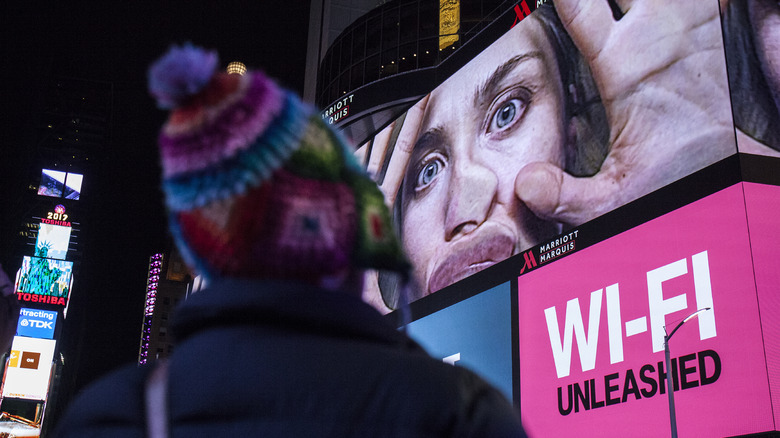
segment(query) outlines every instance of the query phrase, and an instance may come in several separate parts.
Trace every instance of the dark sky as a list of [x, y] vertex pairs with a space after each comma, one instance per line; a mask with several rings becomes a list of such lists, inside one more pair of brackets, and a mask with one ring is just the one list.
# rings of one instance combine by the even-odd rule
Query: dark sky
[[[0, 236], [7, 241], [9, 227], [16, 227], [25, 214], [18, 212], [19, 200], [25, 197], [25, 178], [38, 163], [33, 128], [42, 84], [62, 76], [111, 83], [114, 88], [114, 111], [110, 139], [86, 172], [82, 198], [90, 207], [89, 221], [82, 222], [84, 259], [75, 281], [65, 336], [79, 334], [78, 370], [71, 368], [77, 388], [121, 364], [134, 361], [138, 353], [148, 256], [164, 249], [166, 230], [161, 200], [156, 135], [165, 115], [146, 94], [145, 73], [149, 64], [163, 53], [171, 43], [188, 41], [219, 51], [222, 64], [238, 59], [251, 67], [260, 67], [288, 87], [300, 93], [303, 88], [309, 8], [309, 0], [202, 1], [159, 1], [151, 2], [81, 2], [7, 1], [0, 6], [0, 59], [0, 106]], [[7, 251], [1, 251], [3, 264], [15, 260]], [[8, 247], [8, 242], [0, 241], [0, 251]], [[10, 276], [18, 267], [5, 267]]]

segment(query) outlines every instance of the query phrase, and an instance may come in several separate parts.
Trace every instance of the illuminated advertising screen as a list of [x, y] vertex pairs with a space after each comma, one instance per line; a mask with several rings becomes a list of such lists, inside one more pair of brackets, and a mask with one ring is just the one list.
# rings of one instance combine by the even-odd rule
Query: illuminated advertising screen
[[425, 348], [429, 354], [453, 365], [466, 367], [476, 372], [502, 391], [509, 400], [513, 398], [512, 382], [511, 305], [510, 284], [506, 283], [489, 290], [410, 323], [407, 327], [407, 333]]
[[42, 196], [57, 197], [55, 198], [63, 197], [67, 199], [77, 200], [80, 199], [81, 188], [83, 180], [83, 174], [71, 173], [49, 169], [43, 169], [37, 194]]
[[69, 295], [72, 281], [73, 263], [68, 261], [45, 258], [24, 256], [22, 266], [17, 275], [16, 284], [17, 297], [24, 302], [35, 302], [65, 306]]
[[[576, 429], [579, 436], [620, 437], [641, 425], [642, 436], [664, 436], [669, 434], [669, 413], [664, 350], [665, 333], [674, 333], [669, 343], [679, 436], [729, 436], [775, 430], [766, 366], [777, 368], [776, 358], [765, 357], [764, 338], [770, 348], [777, 348], [777, 337], [769, 338], [762, 331], [742, 184], [737, 184], [602, 242], [569, 255], [548, 266], [518, 276], [518, 302], [521, 409], [524, 425], [532, 436], [567, 436]], [[674, 327], [699, 309], [707, 309], [675, 331]]]
[[36, 242], [35, 256], [39, 257], [65, 260], [69, 245], [72, 227], [53, 225], [45, 223], [40, 223], [38, 234]]
[[[483, 32], [441, 63], [404, 115], [376, 130], [355, 152], [384, 193], [404, 247], [414, 267], [408, 332], [436, 358], [471, 368], [512, 397], [531, 436], [666, 436], [670, 428], [667, 383], [673, 385], [680, 436], [735, 436], [775, 431], [780, 414], [780, 301], [776, 292], [780, 279], [780, 219], [780, 99], [780, 6], [769, 0], [673, 2], [589, 2], [559, 0], [540, 3], [531, 16], [514, 15], [512, 7]], [[382, 312], [393, 312], [402, 301], [394, 278], [371, 273], [363, 297]], [[495, 366], [465, 362], [482, 342]], [[344, 104], [368, 106], [359, 88], [344, 95]], [[671, 332], [669, 367], [664, 360], [665, 335]], [[344, 128], [348, 131], [357, 115], [348, 112]], [[505, 342], [510, 342], [512, 355], [504, 353]]]
[[38, 195], [54, 197], [62, 197], [63, 194], [66, 172], [52, 170], [50, 169], [42, 169], [41, 179], [38, 190]]
[[20, 398], [36, 400], [45, 400], [47, 397], [53, 357], [55, 346], [55, 341], [46, 339], [40, 339], [24, 337], [15, 337], [11, 348], [11, 352], [7, 362], [3, 386], [2, 397]]
[[40, 427], [31, 426], [26, 424], [9, 421], [2, 421], [0, 424], [0, 433], [7, 433], [9, 437], [11, 436], [21, 438], [31, 438], [40, 436], [41, 431]]
[[21, 336], [46, 339], [53, 339], [57, 320], [57, 312], [39, 309], [21, 308], [17, 326], [16, 336]]
[[80, 198], [82, 184], [83, 180], [83, 174], [68, 173], [65, 185], [63, 194], [66, 199], [79, 200]]
[[776, 31], [780, 12], [777, 3], [766, 0], [730, 0], [724, 3], [723, 18], [723, 29], [734, 117], [740, 152], [769, 156], [780, 157], [780, 49], [780, 34]]
[[776, 256], [780, 245], [780, 236], [777, 232], [778, 221], [777, 214], [780, 209], [780, 187], [766, 184], [744, 183], [745, 200], [755, 276], [755, 281], [762, 318], [761, 321], [764, 338], [768, 340], [765, 350], [767, 370], [772, 398], [772, 405], [776, 419], [780, 418], [780, 346], [777, 341], [780, 337], [780, 326], [776, 322], [776, 315], [780, 315], [780, 302], [777, 291], [780, 280], [780, 257]]
[[[506, 32], [359, 149], [357, 155], [377, 181], [392, 207], [403, 245], [414, 267], [412, 301], [430, 295], [478, 272], [558, 236], [656, 190], [737, 153], [734, 135], [718, 0], [690, 2], [645, 2], [616, 19], [607, 2], [580, 14], [573, 0], [542, 5], [520, 22], [506, 21]], [[397, 290], [380, 275], [376, 281], [368, 281], [365, 296], [385, 312], [398, 307]]]

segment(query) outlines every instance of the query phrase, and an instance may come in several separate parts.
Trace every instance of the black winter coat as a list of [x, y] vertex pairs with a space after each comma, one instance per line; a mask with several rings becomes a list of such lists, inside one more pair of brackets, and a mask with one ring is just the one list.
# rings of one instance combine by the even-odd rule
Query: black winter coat
[[[168, 388], [171, 438], [228, 437], [524, 437], [517, 414], [500, 392], [468, 370], [433, 359], [378, 312], [355, 297], [291, 283], [226, 280], [195, 294], [181, 305], [172, 326], [178, 342], [170, 361]], [[150, 367], [128, 366], [93, 384], [74, 401], [58, 426], [58, 438], [122, 437], [145, 437], [144, 382]]]

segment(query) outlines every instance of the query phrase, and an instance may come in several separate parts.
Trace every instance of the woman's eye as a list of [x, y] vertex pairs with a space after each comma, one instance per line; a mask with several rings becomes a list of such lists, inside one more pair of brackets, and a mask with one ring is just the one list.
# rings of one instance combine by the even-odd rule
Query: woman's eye
[[436, 177], [440, 173], [442, 169], [443, 164], [437, 159], [430, 161], [424, 165], [418, 174], [417, 178], [416, 189], [420, 189], [425, 187], [429, 185]]
[[531, 91], [519, 86], [511, 89], [497, 96], [491, 106], [491, 112], [488, 120], [487, 133], [501, 133], [510, 129], [517, 124], [518, 121], [522, 119], [530, 104], [532, 95]]
[[490, 131], [501, 131], [506, 129], [512, 125], [519, 117], [524, 109], [524, 104], [520, 99], [514, 98], [503, 103], [497, 110], [493, 116], [490, 127]]
[[510, 101], [502, 107], [496, 115], [495, 118], [496, 127], [501, 128], [506, 126], [511, 123], [517, 113], [516, 108], [514, 102]]

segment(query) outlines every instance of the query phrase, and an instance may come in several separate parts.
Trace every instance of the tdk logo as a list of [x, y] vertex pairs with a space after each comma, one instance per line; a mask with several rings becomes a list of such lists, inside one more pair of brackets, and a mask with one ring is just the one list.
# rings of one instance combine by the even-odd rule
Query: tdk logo
[[57, 312], [35, 309], [21, 308], [19, 320], [17, 327], [17, 335], [22, 336], [38, 338], [53, 339], [56, 322]]
[[26, 327], [30, 326], [36, 328], [46, 328], [53, 331], [53, 322], [51, 321], [46, 322], [42, 321], [38, 321], [29, 319], [22, 319], [19, 323], [21, 326]]

